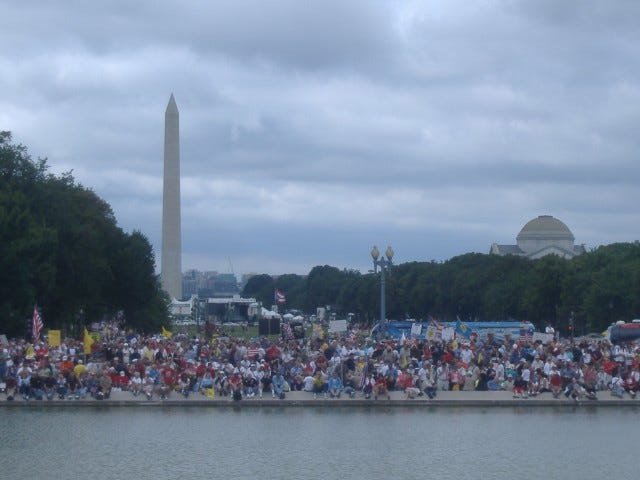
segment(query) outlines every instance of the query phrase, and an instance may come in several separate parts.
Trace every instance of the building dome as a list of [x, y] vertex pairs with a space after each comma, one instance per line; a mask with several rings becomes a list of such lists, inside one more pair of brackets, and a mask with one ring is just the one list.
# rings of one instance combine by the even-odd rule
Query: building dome
[[552, 237], [560, 239], [567, 239], [572, 241], [576, 240], [569, 228], [561, 221], [549, 215], [542, 215], [528, 222], [521, 230], [517, 237], [518, 239], [535, 238], [543, 237], [548, 238]]
[[575, 237], [567, 226], [561, 221], [549, 215], [542, 215], [528, 222], [521, 230], [517, 237], [517, 243], [519, 248], [526, 253], [531, 253], [539, 250], [542, 248], [553, 245], [570, 251], [574, 251], [574, 243]]

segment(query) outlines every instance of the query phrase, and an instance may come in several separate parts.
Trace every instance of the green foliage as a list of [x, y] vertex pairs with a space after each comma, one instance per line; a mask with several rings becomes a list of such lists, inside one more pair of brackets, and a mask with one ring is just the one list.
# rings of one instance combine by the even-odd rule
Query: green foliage
[[12, 335], [23, 335], [28, 328], [26, 322], [35, 304], [42, 310], [46, 328], [60, 328], [72, 335], [78, 335], [83, 326], [79, 323], [101, 320], [123, 311], [130, 326], [141, 328], [168, 323], [167, 303], [154, 272], [154, 260], [151, 245], [141, 233], [126, 234], [118, 226], [110, 206], [91, 191], [77, 184], [70, 173], [57, 176], [48, 173], [46, 159], [32, 160], [24, 146], [12, 144], [9, 132], [0, 132], [0, 268], [0, 331]]
[[271, 276], [264, 274], [259, 275], [255, 275], [248, 280], [243, 290], [242, 294], [247, 297], [251, 297], [262, 303], [267, 308], [274, 303], [275, 281]]

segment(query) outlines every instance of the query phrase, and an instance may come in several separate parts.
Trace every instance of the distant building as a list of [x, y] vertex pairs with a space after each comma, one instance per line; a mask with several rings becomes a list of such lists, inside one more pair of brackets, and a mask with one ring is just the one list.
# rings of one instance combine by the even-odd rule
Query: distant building
[[514, 255], [523, 256], [532, 259], [537, 259], [551, 254], [570, 259], [586, 252], [584, 245], [574, 245], [575, 237], [567, 226], [561, 221], [549, 215], [541, 215], [525, 224], [516, 238], [517, 245], [503, 245], [495, 243], [491, 245], [490, 254], [503, 255]]
[[234, 274], [220, 273], [216, 271], [208, 271], [202, 272], [194, 269], [183, 273], [182, 280], [183, 295], [188, 296], [195, 295], [201, 298], [235, 295], [240, 291], [237, 279]]

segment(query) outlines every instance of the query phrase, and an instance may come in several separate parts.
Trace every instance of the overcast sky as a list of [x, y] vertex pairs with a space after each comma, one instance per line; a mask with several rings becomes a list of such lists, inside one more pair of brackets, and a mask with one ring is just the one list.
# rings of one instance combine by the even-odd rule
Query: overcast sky
[[151, 240], [160, 266], [164, 113], [171, 92], [180, 110], [183, 269], [215, 270], [225, 273], [305, 273], [318, 264], [365, 271], [371, 267], [370, 247], [393, 245], [396, 262], [443, 260], [469, 252], [488, 252], [492, 242], [512, 244], [524, 223], [544, 213], [560, 218], [587, 248], [640, 239], [640, 161], [640, 2], [634, 0], [358, 1], [335, 0], [123, 1], [94, 2], [0, 0], [0, 130], [11, 130], [15, 142], [25, 144], [34, 158], [46, 157], [54, 174], [72, 170], [75, 178], [109, 203], [124, 231], [140, 230]]

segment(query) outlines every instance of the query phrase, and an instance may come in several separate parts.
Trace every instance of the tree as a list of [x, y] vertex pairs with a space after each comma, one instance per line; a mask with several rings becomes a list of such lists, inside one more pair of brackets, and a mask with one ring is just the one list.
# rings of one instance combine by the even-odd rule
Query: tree
[[46, 159], [32, 160], [24, 146], [12, 144], [10, 132], [0, 132], [0, 266], [0, 328], [11, 336], [24, 334], [24, 319], [30, 315], [35, 304], [40, 308], [48, 328], [64, 328], [67, 333], [79, 335], [83, 327], [80, 323], [108, 318], [121, 311], [128, 312], [133, 327], [147, 327], [168, 320], [167, 300], [160, 290], [154, 271], [154, 260], [149, 242], [138, 232], [128, 236], [119, 228], [110, 206], [93, 192], [76, 183], [70, 172], [57, 176], [49, 174]]

